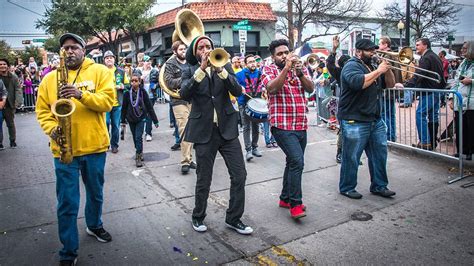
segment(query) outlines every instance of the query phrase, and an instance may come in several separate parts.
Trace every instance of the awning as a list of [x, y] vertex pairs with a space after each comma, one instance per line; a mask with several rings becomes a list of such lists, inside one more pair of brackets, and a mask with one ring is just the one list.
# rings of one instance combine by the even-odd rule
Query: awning
[[161, 45], [154, 45], [156, 46], [152, 46], [145, 50], [144, 53], [151, 57], [158, 56], [159, 56]]

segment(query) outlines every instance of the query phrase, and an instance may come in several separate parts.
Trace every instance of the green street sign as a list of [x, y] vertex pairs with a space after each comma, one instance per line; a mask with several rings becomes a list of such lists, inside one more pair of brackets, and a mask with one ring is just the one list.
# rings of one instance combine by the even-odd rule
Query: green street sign
[[32, 42], [35, 43], [45, 43], [46, 39], [33, 39]]
[[447, 39], [445, 40], [448, 41], [454, 41], [455, 39], [452, 35], [448, 35]]
[[239, 26], [248, 25], [248, 19], [244, 19], [246, 20], [242, 20], [236, 23], [238, 24], [235, 24]]
[[234, 24], [232, 27], [233, 30], [236, 31], [241, 30], [245, 30], [249, 31], [252, 30], [253, 27], [250, 25], [238, 25]]

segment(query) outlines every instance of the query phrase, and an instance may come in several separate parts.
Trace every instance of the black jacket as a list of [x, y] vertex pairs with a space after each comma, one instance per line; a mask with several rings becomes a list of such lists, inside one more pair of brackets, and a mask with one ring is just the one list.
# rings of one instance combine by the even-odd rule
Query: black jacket
[[[191, 65], [187, 64], [183, 71], [182, 81], [180, 93], [181, 98], [190, 101], [192, 106], [185, 131], [184, 140], [193, 143], [207, 143], [211, 139], [215, 109], [218, 119], [218, 127], [221, 135], [225, 140], [230, 140], [238, 137], [238, 113], [234, 108], [230, 100], [229, 93], [237, 97], [241, 95], [242, 89], [238, 83], [230, 63], [228, 63], [224, 66], [228, 73], [228, 77], [224, 80], [220, 78], [216, 72], [211, 72], [211, 76], [207, 75], [199, 84], [194, 78], [194, 74], [200, 65]], [[189, 52], [186, 58], [188, 62]]]
[[[434, 81], [415, 75], [409, 80], [405, 84], [406, 87], [410, 87], [432, 89], [444, 89], [446, 85], [446, 82], [443, 77], [444, 73], [443, 66], [442, 62], [438, 55], [437, 55], [430, 49], [425, 52], [425, 54], [419, 59], [419, 67], [428, 70], [433, 71], [439, 74], [441, 78], [441, 82], [437, 83]], [[437, 78], [436, 76], [417, 69], [415, 72], [430, 77]]]
[[123, 101], [121, 113], [121, 122], [124, 123], [126, 119], [130, 123], [137, 123], [149, 116], [152, 120], [154, 124], [158, 124], [158, 120], [150, 101], [148, 94], [144, 88], [139, 88], [140, 93], [140, 97], [142, 97], [143, 101], [139, 108], [142, 115], [138, 116], [133, 112], [133, 107], [130, 100], [130, 93], [132, 93], [134, 99], [136, 99], [136, 92], [135, 94], [132, 88], [124, 93]]
[[[174, 55], [168, 59], [165, 65], [164, 74], [164, 83], [165, 81], [167, 87], [172, 90], [177, 90], [181, 88], [182, 78], [182, 74], [184, 67], [185, 69], [186, 64], [182, 64], [178, 62], [175, 55]], [[172, 106], [183, 104], [188, 104], [189, 102], [181, 99], [175, 98], [170, 96]]]

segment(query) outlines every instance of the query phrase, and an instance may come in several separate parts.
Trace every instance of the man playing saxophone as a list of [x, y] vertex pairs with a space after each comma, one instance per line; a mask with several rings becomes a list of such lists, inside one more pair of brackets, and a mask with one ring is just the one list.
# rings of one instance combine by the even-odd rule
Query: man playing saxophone
[[[115, 96], [113, 78], [112, 73], [103, 65], [95, 64], [93, 60], [84, 57], [85, 53], [85, 41], [76, 34], [66, 33], [60, 37], [60, 46], [65, 52], [64, 65], [67, 75], [59, 75], [61, 77], [66, 76], [65, 85], [59, 88], [58, 72], [57, 70], [50, 73], [44, 78], [39, 87], [36, 106], [37, 118], [42, 129], [50, 138], [50, 145], [54, 159], [56, 179], [57, 209], [59, 237], [63, 247], [60, 251], [60, 265], [75, 265], [78, 256], [79, 238], [77, 227], [77, 218], [79, 207], [80, 192], [79, 185], [79, 174], [81, 174], [86, 189], [86, 203], [85, 210], [86, 232], [101, 242], [108, 242], [112, 240], [111, 236], [103, 227], [101, 218], [103, 198], [104, 170], [106, 154], [109, 144], [109, 140], [105, 120], [105, 113], [111, 111]], [[64, 146], [64, 129], [58, 125], [58, 119], [51, 110], [53, 104], [58, 98], [71, 99], [75, 107], [75, 111], [70, 115], [71, 143], [65, 143], [72, 146], [72, 162], [68, 163], [64, 161], [62, 150]]]

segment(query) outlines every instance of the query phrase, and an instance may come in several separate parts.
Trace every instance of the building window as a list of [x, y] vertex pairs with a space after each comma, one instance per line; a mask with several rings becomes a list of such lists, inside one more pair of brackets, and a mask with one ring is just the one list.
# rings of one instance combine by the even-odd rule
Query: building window
[[[259, 32], [249, 32], [248, 30], [247, 35], [247, 39], [246, 46], [249, 47], [258, 47], [260, 46], [259, 41], [260, 43], [259, 36]], [[233, 45], [237, 47], [240, 46], [239, 37], [239, 33], [238, 31], [234, 31], [233, 34]]]
[[206, 32], [205, 35], [211, 39], [212, 39], [213, 42], [215, 47], [220, 47], [221, 45], [221, 33], [218, 31], [214, 32]]
[[165, 49], [171, 49], [172, 47], [172, 37], [165, 37], [164, 41], [165, 45]]
[[151, 48], [151, 38], [150, 33], [145, 33], [143, 36], [143, 42], [144, 48], [145, 50], [149, 48], [150, 46]]

